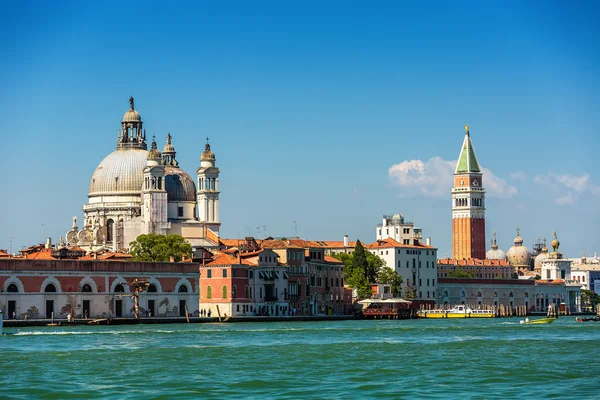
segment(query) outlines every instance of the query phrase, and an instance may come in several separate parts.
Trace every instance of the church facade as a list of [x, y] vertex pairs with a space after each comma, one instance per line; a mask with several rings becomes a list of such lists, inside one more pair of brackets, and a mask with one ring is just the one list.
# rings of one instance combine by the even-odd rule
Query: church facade
[[124, 114], [117, 137], [116, 149], [102, 160], [92, 175], [88, 196], [89, 202], [83, 206], [84, 216], [82, 227], [78, 227], [75, 216], [71, 228], [66, 234], [66, 241], [69, 246], [77, 246], [87, 251], [111, 250], [116, 251], [129, 248], [130, 243], [142, 234], [180, 234], [194, 247], [216, 248], [218, 244], [219, 230], [219, 170], [216, 166], [216, 158], [207, 141], [194, 179], [178, 165], [171, 135], [167, 135], [166, 142], [162, 154], [158, 149], [156, 142], [152, 141], [150, 150], [147, 150], [147, 139], [141, 116], [135, 108], [134, 99], [130, 96], [130, 108]]

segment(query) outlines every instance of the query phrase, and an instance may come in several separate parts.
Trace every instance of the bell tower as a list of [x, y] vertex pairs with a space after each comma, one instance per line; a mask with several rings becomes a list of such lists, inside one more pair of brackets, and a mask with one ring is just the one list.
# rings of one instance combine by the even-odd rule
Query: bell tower
[[470, 137], [469, 126], [465, 124], [465, 136], [454, 175], [454, 186], [452, 190], [452, 257], [456, 259], [469, 258], [485, 259], [486, 255], [485, 226], [485, 190], [482, 183], [482, 174]]
[[148, 151], [147, 161], [147, 165], [144, 171], [144, 180], [142, 192], [143, 200], [141, 220], [142, 220], [142, 234], [147, 234], [151, 233], [165, 235], [169, 227], [167, 211], [167, 195], [165, 183], [165, 168], [161, 163], [161, 153], [158, 151], [156, 142], [153, 139], [150, 151]]
[[213, 231], [218, 234], [220, 225], [219, 218], [219, 177], [220, 171], [216, 166], [216, 159], [214, 154], [211, 150], [207, 137], [207, 142], [204, 150], [201, 156], [201, 164], [197, 171], [197, 192], [198, 218], [200, 222], [204, 222]]

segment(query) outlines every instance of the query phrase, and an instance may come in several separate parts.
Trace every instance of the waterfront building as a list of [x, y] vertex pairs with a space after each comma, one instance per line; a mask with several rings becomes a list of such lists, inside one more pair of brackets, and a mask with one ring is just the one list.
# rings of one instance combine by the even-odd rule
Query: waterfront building
[[200, 267], [200, 309], [206, 312], [210, 311], [212, 317], [265, 315], [274, 316], [288, 315], [289, 309], [288, 277], [287, 266], [279, 263], [277, 253], [269, 249], [262, 249], [257, 251], [243, 252], [237, 250], [218, 252], [211, 261]]
[[523, 240], [520, 236], [520, 230], [517, 226], [517, 236], [515, 237], [513, 246], [507, 251], [506, 255], [509, 262], [513, 267], [515, 274], [522, 275], [531, 270], [531, 255], [528, 249], [523, 244]]
[[438, 279], [451, 277], [459, 270], [472, 274], [473, 278], [486, 279], [508, 279], [512, 277], [512, 268], [506, 260], [491, 260], [469, 259], [456, 259], [446, 258], [437, 260], [437, 271]]
[[409, 291], [417, 300], [434, 302], [436, 298], [437, 287], [436, 280], [438, 276], [436, 262], [437, 248], [421, 243], [418, 239], [413, 238], [410, 244], [402, 244], [389, 237], [382, 240], [378, 240], [370, 244], [364, 246], [366, 250], [379, 257], [384, 261], [388, 267], [395, 269], [398, 274], [403, 277], [402, 289], [402, 293], [405, 298]]
[[534, 280], [504, 279], [452, 278], [439, 278], [439, 293], [438, 304], [450, 305], [465, 304], [483, 308], [492, 306], [497, 307], [501, 305], [508, 307], [526, 306], [530, 310], [536, 291]]
[[484, 259], [486, 255], [485, 224], [485, 191], [482, 180], [482, 173], [472, 144], [468, 125], [465, 125], [465, 136], [454, 174], [454, 183], [452, 191], [452, 259], [468, 259], [473, 258]]
[[198, 264], [190, 262], [164, 263], [100, 260], [65, 260], [33, 258], [24, 259], [14, 258], [0, 259], [0, 307], [7, 317], [12, 317], [13, 311], [19, 320], [27, 315], [29, 319], [42, 318], [66, 318], [70, 312], [77, 318], [93, 318], [134, 317], [134, 303], [128, 283], [136, 279], [147, 279], [150, 284], [147, 290], [139, 295], [140, 315], [164, 317], [184, 316], [186, 307], [190, 315], [198, 316]]
[[76, 217], [66, 236], [67, 246], [78, 246], [87, 251], [108, 250], [118, 251], [124, 249], [141, 234], [153, 233], [160, 234], [180, 234], [194, 247], [217, 248], [219, 229], [219, 169], [215, 166], [216, 158], [207, 141], [200, 158], [200, 166], [196, 173], [196, 181], [179, 166], [171, 137], [168, 133], [162, 155], [153, 139], [150, 151], [147, 150], [147, 139], [141, 115], [135, 108], [134, 99], [130, 96], [130, 108], [125, 112], [118, 132], [116, 150], [101, 161], [91, 178], [88, 204], [84, 205], [83, 227], [78, 227]]
[[597, 255], [595, 253], [594, 257], [588, 258], [584, 255], [578, 259], [569, 259], [572, 261], [571, 270], [571, 278], [581, 284], [583, 289], [591, 290], [600, 295], [600, 261]]

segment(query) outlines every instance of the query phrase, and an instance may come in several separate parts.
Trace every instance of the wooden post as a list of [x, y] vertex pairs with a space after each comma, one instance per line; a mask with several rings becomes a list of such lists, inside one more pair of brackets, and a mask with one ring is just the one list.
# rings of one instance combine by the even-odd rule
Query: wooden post
[[222, 322], [220, 311], [218, 303], [216, 306], [218, 314], [219, 322]]
[[190, 322], [189, 317], [188, 309], [187, 307], [187, 303], [185, 306], [185, 312], [187, 323], [189, 323]]

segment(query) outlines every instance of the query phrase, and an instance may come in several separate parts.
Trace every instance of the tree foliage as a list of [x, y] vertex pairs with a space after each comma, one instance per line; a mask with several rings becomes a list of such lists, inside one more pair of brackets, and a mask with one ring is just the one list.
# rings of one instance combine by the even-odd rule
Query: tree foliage
[[465, 271], [461, 268], [459, 267], [454, 271], [452, 271], [448, 272], [448, 277], [451, 278], [475, 278], [475, 274], [470, 272]]
[[593, 311], [595, 311], [598, 304], [600, 304], [600, 295], [591, 290], [582, 289], [581, 292], [581, 303], [586, 307], [591, 307]]
[[174, 234], [166, 235], [148, 234], [138, 236], [135, 241], [130, 243], [130, 252], [132, 256], [131, 261], [137, 261], [160, 262], [169, 262], [172, 256], [175, 261], [181, 261], [184, 255], [191, 256], [192, 251], [191, 246], [182, 236]]
[[384, 260], [368, 251], [365, 250], [361, 242], [357, 241], [354, 253], [350, 254], [344, 253], [335, 254], [334, 257], [338, 259], [344, 263], [344, 279], [346, 283], [356, 291], [359, 298], [369, 298], [372, 294], [372, 284], [377, 282], [392, 285], [392, 293], [399, 294], [402, 281], [402, 277], [395, 271], [387, 266]]

